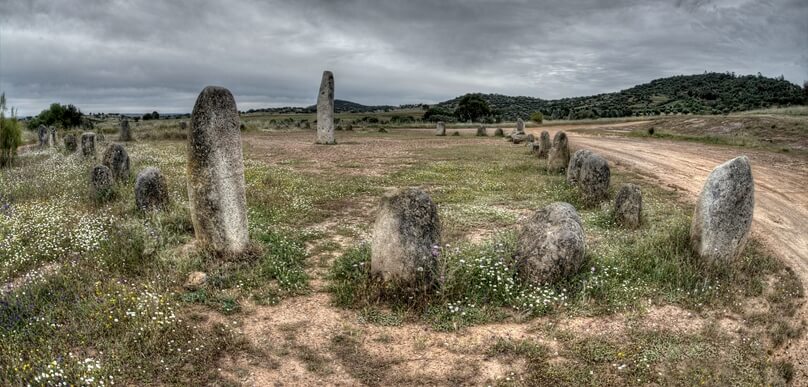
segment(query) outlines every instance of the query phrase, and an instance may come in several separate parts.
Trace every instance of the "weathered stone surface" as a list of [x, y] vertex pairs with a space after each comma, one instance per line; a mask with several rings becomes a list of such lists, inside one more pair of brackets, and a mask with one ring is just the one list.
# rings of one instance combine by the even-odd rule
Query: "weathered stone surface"
[[525, 125], [523, 120], [520, 118], [518, 119], [517, 120], [516, 125], [515, 132], [519, 134], [523, 134], [525, 133], [524, 130]]
[[244, 171], [238, 112], [235, 101], [229, 90], [221, 87], [208, 86], [200, 94], [194, 106], [190, 122], [187, 171], [190, 210], [198, 246], [209, 248], [219, 253], [240, 254], [249, 247], [246, 206]]
[[540, 149], [540, 145], [536, 142], [530, 142], [526, 144], [530, 152], [534, 154], [538, 154]]
[[749, 161], [746, 156], [740, 156], [718, 166], [710, 173], [697, 201], [692, 220], [690, 236], [692, 249], [709, 264], [728, 264], [739, 257], [746, 245], [754, 211], [754, 182]]
[[608, 197], [608, 192], [610, 181], [610, 169], [606, 160], [597, 154], [593, 153], [584, 159], [581, 168], [579, 176], [578, 184], [583, 195], [585, 201], [589, 203], [596, 203]]
[[567, 182], [571, 185], [577, 185], [581, 169], [584, 159], [592, 155], [592, 151], [585, 149], [578, 149], [573, 155], [570, 159], [566, 172], [566, 178]]
[[317, 101], [317, 144], [335, 144], [334, 129], [334, 78], [332, 72], [324, 70], [322, 78]]
[[371, 252], [371, 273], [385, 281], [398, 283], [409, 287], [422, 288], [432, 285], [437, 277], [438, 249], [440, 245], [440, 224], [436, 207], [428, 194], [417, 188], [406, 188], [384, 195], [380, 203], [372, 233]]
[[614, 213], [617, 223], [629, 228], [636, 228], [640, 226], [642, 215], [642, 194], [638, 185], [627, 183], [621, 186], [616, 196], [615, 203]]
[[103, 200], [112, 196], [114, 179], [110, 169], [102, 165], [96, 165], [91, 172], [90, 180], [91, 192], [94, 199]]
[[159, 169], [155, 167], [147, 167], [138, 173], [136, 180], [134, 189], [137, 208], [143, 211], [150, 211], [165, 208], [169, 201], [168, 190], [166, 180]]
[[511, 135], [511, 141], [515, 144], [520, 144], [526, 141], [527, 139], [527, 135], [515, 133]]
[[50, 128], [49, 126], [50, 138], [49, 143], [51, 147], [56, 147], [57, 143], [57, 130], [55, 127], [51, 126]]
[[454, 131], [452, 134], [452, 136], [460, 136], [460, 133], [458, 131]]
[[547, 167], [550, 172], [562, 172], [569, 164], [570, 155], [566, 133], [560, 131], [555, 134], [552, 145], [548, 153], [548, 160]]
[[65, 135], [63, 140], [66, 151], [70, 152], [71, 153], [75, 152], [77, 149], [77, 140], [75, 136], [71, 134], [67, 134], [69, 135]]
[[548, 131], [542, 131], [539, 138], [539, 143], [540, 147], [539, 154], [539, 158], [547, 158], [552, 145]]
[[535, 136], [531, 133], [532, 134], [527, 134], [525, 142], [526, 141], [528, 143], [533, 143], [535, 140]]
[[485, 126], [481, 125], [477, 128], [476, 135], [477, 136], [487, 136], [487, 131]]
[[128, 119], [125, 117], [121, 120], [120, 127], [120, 132], [119, 141], [130, 141], [132, 140], [129, 123]]
[[37, 132], [38, 138], [38, 144], [40, 147], [44, 147], [48, 145], [48, 136], [49, 138], [47, 126], [41, 125], [38, 128]]
[[573, 206], [567, 203], [555, 202], [535, 212], [522, 225], [517, 239], [516, 260], [516, 268], [522, 278], [534, 284], [539, 285], [551, 283], [567, 278], [577, 272], [585, 261], [585, 237], [580, 218]]
[[95, 149], [96, 137], [95, 133], [91, 132], [86, 132], [81, 135], [81, 146], [82, 154], [86, 157], [95, 157]]
[[183, 121], [182, 120], [179, 124], [180, 129], [182, 130], [186, 130], [188, 127], [188, 126], [187, 122]]
[[438, 136], [445, 136], [446, 134], [445, 123], [441, 121], [438, 121], [436, 125], [436, 130], [435, 135]]
[[195, 291], [200, 289], [206, 285], [207, 281], [207, 274], [203, 272], [195, 271], [197, 272], [191, 272], [183, 286], [186, 290]]
[[498, 137], [502, 137], [504, 136], [504, 132], [503, 132], [502, 128], [496, 128], [495, 133], [494, 131], [494, 136]]
[[115, 180], [120, 182], [128, 180], [130, 173], [130, 162], [128, 154], [124, 147], [119, 144], [110, 144], [105, 152], [102, 160], [102, 164], [108, 167], [112, 173]]

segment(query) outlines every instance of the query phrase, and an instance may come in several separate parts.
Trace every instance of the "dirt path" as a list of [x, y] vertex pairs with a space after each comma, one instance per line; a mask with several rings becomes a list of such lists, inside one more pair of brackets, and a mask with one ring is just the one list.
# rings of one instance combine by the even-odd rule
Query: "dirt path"
[[[808, 289], [808, 159], [770, 152], [724, 146], [712, 146], [696, 143], [608, 136], [594, 136], [583, 133], [569, 133], [572, 146], [592, 149], [616, 164], [657, 180], [662, 184], [685, 192], [684, 198], [695, 202], [707, 176], [714, 167], [739, 155], [746, 155], [751, 159], [755, 185], [755, 205], [753, 233], [764, 241], [772, 251], [794, 270]], [[794, 363], [797, 372], [795, 380], [808, 381], [808, 340], [803, 340], [786, 349], [785, 355]], [[803, 305], [798, 315], [804, 322], [808, 316], [808, 305]]]

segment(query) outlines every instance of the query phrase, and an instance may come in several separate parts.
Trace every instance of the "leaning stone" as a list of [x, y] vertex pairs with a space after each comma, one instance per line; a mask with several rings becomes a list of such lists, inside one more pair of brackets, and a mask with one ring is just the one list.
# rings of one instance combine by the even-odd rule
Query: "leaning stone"
[[160, 170], [154, 167], [147, 167], [137, 174], [134, 191], [136, 204], [137, 208], [143, 211], [151, 211], [165, 208], [169, 200], [167, 184], [165, 179]]
[[578, 149], [573, 155], [570, 159], [566, 172], [566, 178], [567, 182], [571, 185], [577, 185], [579, 178], [580, 173], [583, 162], [586, 158], [592, 155], [592, 151], [585, 149]]
[[555, 202], [535, 212], [522, 225], [517, 239], [516, 254], [516, 268], [521, 277], [535, 285], [550, 284], [568, 278], [576, 273], [584, 263], [585, 255], [585, 238], [581, 220], [574, 207], [567, 203]]
[[440, 245], [440, 224], [436, 207], [428, 194], [417, 188], [406, 188], [384, 195], [380, 203], [372, 233], [371, 252], [371, 274], [380, 277], [383, 281], [397, 284], [410, 288], [427, 288], [436, 282], [438, 267], [438, 249]]
[[69, 134], [64, 136], [63, 140], [65, 148], [68, 152], [72, 153], [76, 151], [77, 149], [77, 140], [75, 136], [71, 134]]
[[110, 144], [104, 154], [102, 161], [103, 165], [107, 166], [111, 171], [115, 180], [119, 182], [128, 180], [130, 173], [130, 162], [128, 154], [124, 147], [119, 144]]
[[207, 280], [207, 274], [203, 272], [195, 271], [197, 272], [191, 272], [188, 277], [186, 281], [183, 285], [184, 288], [189, 291], [195, 291], [200, 289], [206, 284]]
[[710, 173], [697, 201], [693, 215], [690, 236], [692, 249], [706, 262], [712, 264], [729, 264], [740, 256], [746, 246], [754, 212], [754, 182], [750, 164], [747, 156], [740, 156], [718, 166]]
[[48, 129], [45, 125], [40, 125], [38, 128], [38, 144], [40, 147], [44, 147], [48, 145]]
[[446, 134], [445, 123], [441, 121], [438, 121], [436, 125], [436, 130], [435, 135], [438, 136], [445, 136]]
[[524, 142], [527, 140], [527, 136], [523, 134], [516, 133], [511, 135], [511, 141], [515, 144], [519, 144]]
[[524, 130], [525, 125], [523, 120], [520, 118], [518, 119], [517, 119], [515, 131], [516, 133], [523, 134], [525, 133]]
[[244, 171], [238, 112], [235, 101], [229, 90], [221, 87], [208, 86], [200, 93], [192, 112], [189, 134], [187, 173], [190, 211], [198, 246], [209, 248], [216, 252], [237, 255], [246, 251], [249, 245], [246, 205]]
[[562, 131], [558, 131], [553, 139], [553, 143], [548, 154], [548, 160], [547, 167], [549, 172], [561, 172], [568, 166], [570, 155], [568, 145], [568, 140], [566, 134]]
[[578, 183], [584, 198], [587, 203], [596, 203], [608, 197], [608, 192], [610, 181], [610, 169], [606, 160], [600, 156], [594, 153], [585, 157], [581, 166]]
[[614, 213], [617, 223], [629, 228], [638, 228], [641, 222], [642, 212], [642, 194], [640, 188], [634, 184], [628, 183], [622, 185], [616, 196], [615, 203]]
[[481, 125], [477, 128], [476, 135], [477, 136], [487, 136], [487, 131], [485, 126]]
[[91, 190], [93, 198], [97, 200], [106, 200], [112, 196], [114, 179], [112, 173], [108, 167], [101, 165], [96, 165], [91, 172], [91, 177], [90, 181], [91, 185]]
[[547, 158], [551, 147], [551, 143], [549, 133], [546, 131], [542, 131], [539, 138], [540, 151], [539, 152], [539, 158]]
[[498, 137], [502, 137], [504, 136], [504, 132], [503, 132], [502, 128], [496, 128], [495, 133], [494, 131], [494, 136]]
[[334, 129], [334, 78], [332, 72], [324, 70], [322, 78], [317, 101], [317, 144], [335, 144]]
[[95, 147], [96, 137], [95, 133], [91, 132], [86, 132], [81, 135], [81, 144], [82, 154], [86, 157], [95, 157]]

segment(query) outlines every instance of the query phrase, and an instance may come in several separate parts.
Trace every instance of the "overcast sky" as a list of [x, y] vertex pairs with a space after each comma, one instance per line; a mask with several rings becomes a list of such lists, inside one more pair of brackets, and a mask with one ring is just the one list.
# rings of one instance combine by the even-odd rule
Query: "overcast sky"
[[0, 88], [22, 115], [35, 114], [52, 102], [73, 103], [86, 112], [189, 112], [199, 91], [207, 84], [226, 86], [235, 94], [240, 110], [259, 107], [314, 105], [322, 71], [328, 69], [335, 73], [336, 97], [366, 104], [434, 103], [468, 92], [498, 93], [553, 98], [586, 95], [615, 91], [662, 77], [711, 71], [780, 76], [800, 85], [808, 78], [808, 0], [557, 1], [397, 0], [336, 1], [322, 0], [259, 1], [217, 0], [0, 0]]

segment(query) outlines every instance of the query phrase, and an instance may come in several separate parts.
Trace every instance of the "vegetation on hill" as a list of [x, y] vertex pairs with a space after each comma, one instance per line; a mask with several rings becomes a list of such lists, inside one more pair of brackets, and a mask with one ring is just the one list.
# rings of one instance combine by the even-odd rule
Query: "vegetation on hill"
[[28, 128], [33, 130], [41, 125], [50, 126], [54, 125], [63, 128], [70, 128], [82, 126], [84, 114], [75, 106], [71, 104], [67, 105], [62, 105], [58, 103], [52, 103], [50, 107], [28, 121]]
[[[394, 110], [400, 107], [388, 105], [380, 105], [368, 106], [349, 101], [343, 100], [335, 99], [334, 104], [335, 113], [365, 113]], [[254, 113], [259, 112], [285, 114], [292, 113], [316, 113], [316, 105], [312, 105], [307, 107], [284, 107], [274, 108], [252, 109], [247, 110], [246, 113]], [[403, 105], [399, 108], [408, 108], [416, 105]]]

